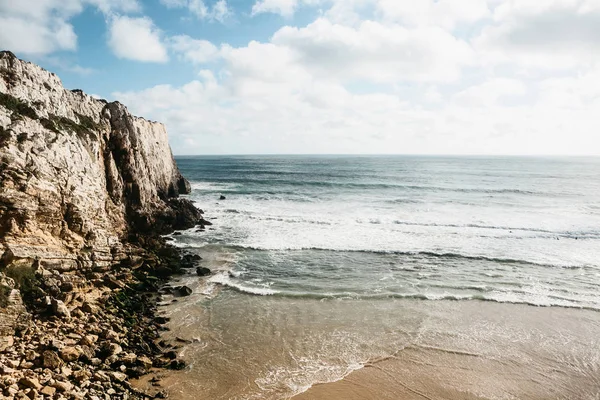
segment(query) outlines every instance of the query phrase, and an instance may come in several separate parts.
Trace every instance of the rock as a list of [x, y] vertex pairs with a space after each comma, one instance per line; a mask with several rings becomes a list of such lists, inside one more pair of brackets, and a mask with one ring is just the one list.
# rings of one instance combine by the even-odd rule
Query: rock
[[181, 370], [185, 368], [185, 362], [181, 360], [174, 360], [170, 362], [168, 366], [170, 369], [177, 370]]
[[109, 372], [108, 375], [114, 380], [121, 382], [125, 381], [127, 379], [127, 375], [123, 373], [112, 371], [114, 372]]
[[64, 361], [69, 362], [75, 361], [80, 357], [81, 353], [77, 348], [73, 347], [65, 347], [60, 351], [60, 355], [61, 357]]
[[19, 380], [19, 384], [27, 388], [30, 388], [38, 390], [42, 387], [38, 380], [38, 379], [31, 377], [24, 377]]
[[78, 381], [81, 382], [82, 382], [86, 381], [90, 379], [92, 375], [89, 371], [85, 370], [81, 370], [79, 371], [75, 371], [73, 374], [73, 378]]
[[226, 197], [223, 195], [222, 194], [219, 198], [219, 200], [226, 200]]
[[181, 296], [181, 297], [190, 295], [193, 293], [192, 289], [187, 286], [179, 286], [174, 288], [174, 294], [177, 296]]
[[211, 274], [211, 270], [209, 268], [203, 267], [198, 267], [196, 270], [196, 274], [199, 276], [207, 276]]
[[0, 339], [0, 352], [3, 352], [9, 348], [13, 347], [14, 339], [12, 336], [1, 336]]
[[63, 365], [63, 362], [59, 356], [55, 351], [47, 350], [45, 351], [44, 351], [42, 355], [43, 361], [43, 365], [45, 368], [54, 369], [52, 370], [59, 368]]
[[53, 313], [57, 316], [67, 318], [71, 318], [71, 315], [69, 310], [66, 306], [63, 301], [55, 299], [51, 299], [51, 305]]
[[104, 334], [104, 338], [107, 340], [112, 341], [117, 341], [119, 340], [119, 336], [115, 331], [111, 330], [107, 330]]
[[69, 382], [65, 381], [57, 381], [50, 385], [58, 391], [61, 392], [68, 392], [72, 390], [73, 388], [73, 384]]
[[93, 376], [94, 380], [100, 382], [109, 382], [110, 380], [110, 378], [105, 372], [101, 371], [96, 371]]
[[41, 394], [51, 397], [54, 396], [55, 392], [56, 392], [56, 388], [49, 386], [44, 386], [40, 391]]
[[82, 311], [87, 312], [85, 313], [96, 314], [98, 311], [98, 307], [95, 305], [87, 301], [83, 303], [81, 307]]
[[111, 356], [120, 354], [123, 351], [121, 346], [115, 343], [111, 343], [107, 345], [109, 346], [105, 346], [106, 352]]
[[98, 338], [98, 336], [96, 335], [84, 335], [80, 341], [80, 344], [88, 346], [92, 346], [97, 342]]
[[148, 370], [152, 368], [153, 364], [152, 360], [146, 356], [142, 356], [137, 358], [137, 363], [143, 367], [144, 368]]

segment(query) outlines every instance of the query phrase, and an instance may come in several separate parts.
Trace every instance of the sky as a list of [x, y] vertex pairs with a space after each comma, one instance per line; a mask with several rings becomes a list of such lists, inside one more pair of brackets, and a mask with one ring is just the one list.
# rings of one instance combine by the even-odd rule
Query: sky
[[600, 0], [18, 0], [0, 0], [0, 47], [58, 74], [67, 88], [77, 88], [98, 97], [122, 102], [136, 115], [166, 123], [174, 154], [369, 154], [600, 155]]

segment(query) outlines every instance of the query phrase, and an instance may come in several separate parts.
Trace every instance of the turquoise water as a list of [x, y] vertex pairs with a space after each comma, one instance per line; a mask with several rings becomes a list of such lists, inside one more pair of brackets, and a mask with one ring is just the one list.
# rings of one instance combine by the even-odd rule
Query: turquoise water
[[[189, 231], [176, 239], [180, 247], [218, 250], [231, 256], [226, 268], [208, 280], [215, 287], [252, 295], [315, 299], [339, 298], [360, 300], [411, 298], [426, 300], [488, 301], [582, 308], [600, 310], [600, 158], [512, 158], [297, 156], [218, 157], [177, 157], [181, 172], [191, 181], [193, 190], [190, 196], [214, 223], [213, 229], [202, 232]], [[228, 198], [223, 201], [217, 200], [221, 194]]]

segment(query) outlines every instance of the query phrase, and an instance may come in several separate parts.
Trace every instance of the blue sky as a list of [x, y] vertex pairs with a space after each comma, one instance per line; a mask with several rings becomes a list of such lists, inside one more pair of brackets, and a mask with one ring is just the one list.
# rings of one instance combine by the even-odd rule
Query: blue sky
[[79, 88], [91, 94], [125, 103], [133, 113], [166, 124], [175, 154], [338, 153], [469, 154], [543, 154], [598, 155], [600, 115], [600, 3], [596, 0], [161, 0], [0, 0], [0, 46], [57, 73], [67, 88]]

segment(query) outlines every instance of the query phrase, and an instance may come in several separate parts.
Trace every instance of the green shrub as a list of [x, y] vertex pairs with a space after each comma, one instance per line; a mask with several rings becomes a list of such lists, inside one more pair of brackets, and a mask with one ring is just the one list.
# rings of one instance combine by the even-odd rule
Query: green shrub
[[0, 104], [12, 112], [17, 116], [24, 116], [33, 119], [38, 119], [37, 112], [26, 103], [8, 94], [4, 93], [0, 93]]
[[11, 278], [15, 281], [17, 289], [19, 289], [24, 300], [31, 300], [37, 298], [41, 294], [40, 287], [39, 289], [40, 283], [32, 267], [25, 265], [8, 266], [4, 272], [6, 276]]
[[11, 290], [8, 286], [0, 285], [0, 308], [3, 308], [8, 306], [9, 295], [10, 295]]
[[78, 118], [81, 126], [89, 130], [98, 130], [100, 129], [100, 125], [95, 122], [91, 117], [80, 114], [79, 113], [75, 113], [75, 114]]

